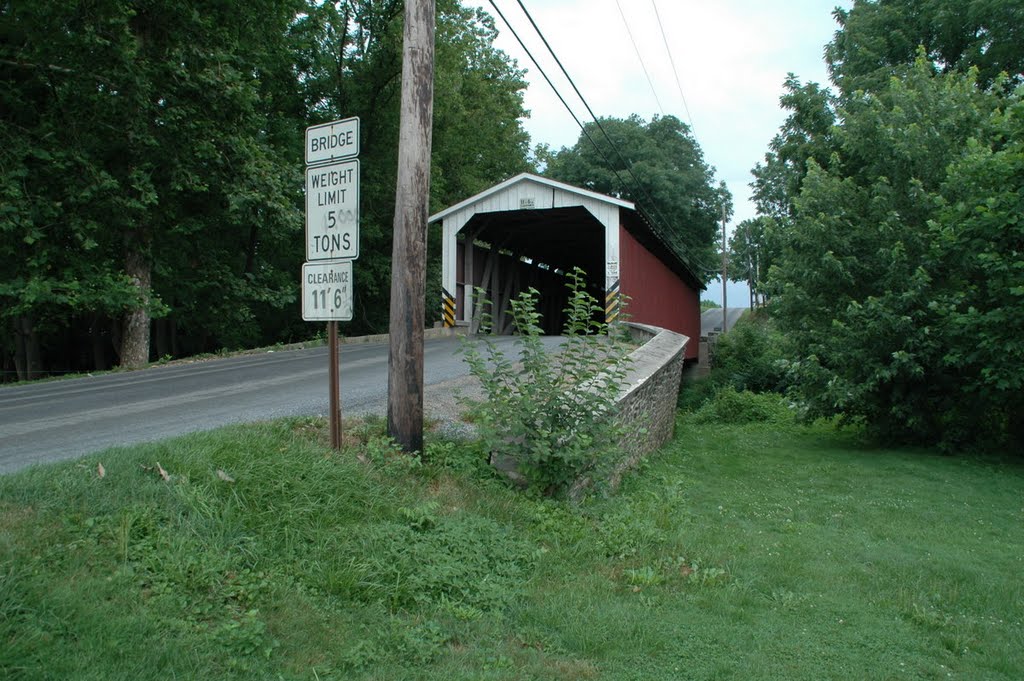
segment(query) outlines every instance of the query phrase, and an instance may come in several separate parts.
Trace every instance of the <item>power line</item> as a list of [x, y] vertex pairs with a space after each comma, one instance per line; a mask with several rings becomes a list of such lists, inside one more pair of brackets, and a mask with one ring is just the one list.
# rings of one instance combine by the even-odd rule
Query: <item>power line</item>
[[[616, 178], [621, 185], [626, 186], [626, 182], [614, 167], [603, 149], [591, 135], [587, 128], [580, 119], [572, 110], [568, 103], [552, 82], [551, 81], [541, 64], [529, 49], [513, 28], [508, 19], [495, 2], [495, 0], [490, 0], [490, 6], [495, 8], [505, 25], [515, 38], [519, 45], [534, 64], [537, 69], [551, 88], [555, 95], [572, 118], [573, 121], [580, 127], [580, 131], [584, 134], [604, 161], [604, 163]], [[536, 23], [533, 28], [537, 29]], [[543, 34], [540, 39], [544, 40]], [[556, 62], [559, 57], [555, 57]], [[565, 73], [564, 68], [561, 73]], [[580, 94], [579, 89], [576, 94]], [[537, 35], [541, 35], [539, 31]], [[604, 137], [608, 137], [606, 133]], [[551, 56], [554, 56], [553, 51]], [[581, 94], [581, 99], [584, 99]], [[586, 101], [583, 102], [586, 106]], [[593, 111], [590, 115], [593, 116]], [[609, 143], [612, 143], [609, 138]], [[549, 45], [548, 49], [551, 49]]]
[[622, 20], [646, 78], [658, 107], [660, 112], [665, 115], [664, 109], [656, 92], [654, 85], [630, 28], [628, 22], [620, 4], [619, 0], [615, 0]]
[[[518, 4], [579, 98], [623, 167], [632, 179], [638, 194], [642, 193], [656, 212], [661, 221], [668, 222], [658, 208], [656, 203], [636, 177], [632, 170], [631, 165], [623, 156], [579, 90], [522, 2], [518, 0]], [[591, 135], [575, 113], [504, 14], [493, 0], [489, 0], [492, 7], [512, 34], [562, 104], [570, 114], [583, 134], [599, 154], [622, 188], [628, 191], [630, 186], [619, 173], [604, 150]], [[704, 265], [695, 267], [689, 256], [681, 252], [666, 238], [664, 230], [652, 216], [638, 206], [638, 214], [652, 227], [652, 234], [691, 268], [696, 271], [712, 271]]]
[[[586, 137], [603, 156], [603, 152], [587, 131], [584, 125], [579, 119], [558, 90], [527, 46], [505, 16], [497, 6], [494, 0], [489, 0], [491, 5], [516, 39], [524, 51], [543, 77], [559, 100], [566, 109]], [[605, 156], [605, 162], [611, 167], [609, 160]]]
[[[668, 223], [657, 204], [637, 178], [632, 169], [631, 164], [625, 159], [584, 97], [527, 9], [521, 0], [516, 1], [525, 15], [580, 100], [588, 112], [621, 164], [632, 179], [635, 186], [644, 196], [661, 221]], [[692, 268], [690, 258], [671, 245], [665, 236], [665, 231], [657, 222], [648, 216], [649, 221], [657, 237], [672, 251]], [[626, 186], [605, 155], [606, 162], [625, 189]], [[495, 0], [491, 0], [492, 6]]]
[[674, 60], [660, 16], [655, 0], [652, 0], [652, 6], [654, 7], [655, 13], [664, 44], [669, 57], [670, 62], [677, 86], [690, 126], [691, 131], [695, 134], [694, 126], [681, 84]]

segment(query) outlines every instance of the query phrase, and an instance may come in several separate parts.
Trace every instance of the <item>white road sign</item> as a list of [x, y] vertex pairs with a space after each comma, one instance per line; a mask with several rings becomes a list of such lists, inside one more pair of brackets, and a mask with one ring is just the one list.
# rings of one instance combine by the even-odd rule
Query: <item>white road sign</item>
[[302, 273], [302, 318], [306, 321], [348, 321], [352, 320], [353, 300], [353, 269], [351, 260], [338, 262], [304, 263]]
[[312, 165], [336, 161], [351, 158], [358, 156], [360, 151], [359, 117], [352, 117], [319, 125], [308, 127], [305, 132], [305, 161], [307, 165]]
[[359, 161], [355, 159], [327, 165], [306, 168], [306, 261], [348, 259], [356, 259], [359, 255]]

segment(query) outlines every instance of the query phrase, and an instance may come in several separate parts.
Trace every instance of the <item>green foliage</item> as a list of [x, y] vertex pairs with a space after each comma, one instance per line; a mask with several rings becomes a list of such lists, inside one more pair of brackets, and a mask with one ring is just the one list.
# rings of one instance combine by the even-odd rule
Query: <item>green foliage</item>
[[[820, 165], [828, 165], [834, 145], [832, 134], [837, 120], [835, 98], [829, 90], [813, 82], [802, 84], [794, 74], [789, 74], [784, 84], [785, 92], [780, 99], [780, 107], [790, 112], [779, 131], [769, 144], [764, 163], [758, 163], [752, 171], [755, 179], [752, 184], [754, 201], [760, 217], [773, 219], [784, 228], [795, 213], [794, 202], [800, 191], [809, 162], [813, 160]], [[765, 244], [769, 253], [776, 253], [777, 249], [769, 223], [763, 223]], [[765, 262], [765, 273], [770, 267], [770, 262]]]
[[[768, 393], [785, 394], [790, 389], [792, 380], [791, 369], [793, 348], [766, 311], [751, 311], [741, 317], [738, 323], [728, 333], [719, 335], [711, 347], [711, 372], [707, 377], [685, 380], [681, 385], [677, 404], [681, 411], [688, 413], [703, 411], [702, 419], [713, 420], [717, 407], [712, 405], [702, 410], [709, 402], [715, 402], [720, 391], [727, 390], [737, 393]], [[767, 399], [760, 403], [767, 404], [771, 401]], [[729, 417], [723, 422], [732, 422]]]
[[731, 213], [731, 197], [724, 185], [714, 186], [714, 169], [708, 165], [688, 126], [673, 116], [655, 116], [649, 123], [635, 115], [625, 119], [605, 118], [599, 123], [618, 150], [628, 150], [628, 163], [611, 148], [596, 123], [589, 123], [575, 145], [548, 155], [546, 174], [552, 178], [608, 195], [628, 197], [649, 213], [654, 222], [665, 232], [662, 236], [684, 262], [688, 262], [699, 277], [709, 280], [714, 276], [714, 263], [718, 262], [719, 225], [723, 203]]
[[[488, 448], [494, 455], [511, 457], [532, 487], [548, 495], [561, 495], [584, 474], [603, 465], [617, 448], [618, 436], [613, 410], [628, 359], [622, 347], [605, 334], [601, 305], [585, 290], [586, 276], [578, 268], [567, 275], [568, 303], [565, 312], [565, 341], [556, 357], [547, 354], [541, 341], [543, 332], [537, 307], [538, 291], [529, 289], [510, 302], [518, 340], [519, 358], [508, 357], [486, 337], [477, 343], [470, 340], [462, 347], [472, 374], [481, 381], [487, 399], [477, 408], [477, 425]], [[482, 333], [487, 334], [491, 320], [487, 314], [481, 324]]]
[[677, 408], [684, 413], [689, 413], [697, 410], [706, 402], [714, 397], [715, 393], [721, 388], [721, 384], [712, 376], [684, 379], [680, 386], [680, 390], [677, 400]]
[[755, 423], [787, 424], [795, 421], [795, 408], [783, 396], [776, 393], [755, 393], [748, 390], [739, 391], [730, 385], [726, 385], [715, 392], [714, 396], [697, 409], [692, 418], [698, 423], [742, 424]]
[[997, 80], [1001, 73], [1008, 73], [1019, 79], [1024, 70], [1024, 45], [1021, 28], [1024, 23], [1024, 10], [1019, 3], [994, 0], [855, 0], [851, 9], [836, 8], [834, 14], [841, 27], [826, 48], [825, 55], [833, 81], [848, 95], [858, 90], [872, 91], [884, 89], [889, 78], [902, 72], [915, 58], [919, 47], [923, 47], [929, 63], [937, 71], [965, 71], [977, 67], [981, 86], [987, 86]]
[[715, 382], [733, 387], [738, 390], [748, 390], [752, 392], [785, 392], [789, 384], [789, 360], [791, 349], [771, 318], [767, 314], [751, 312], [742, 316], [737, 324], [725, 334], [719, 335], [711, 349], [712, 376]]
[[766, 290], [767, 277], [771, 267], [777, 257], [776, 221], [769, 217], [761, 216], [740, 222], [735, 228], [729, 240], [729, 278], [733, 281], [746, 281], [755, 298], [755, 302], [760, 302]]
[[[1012, 437], [1022, 407], [1015, 384], [1016, 369], [998, 369], [1020, 356], [1014, 321], [1021, 313], [1020, 300], [1012, 292], [1021, 275], [1014, 233], [1021, 180], [1012, 160], [1019, 153], [1005, 147], [1016, 132], [1020, 93], [1007, 97], [977, 88], [971, 76], [933, 74], [921, 61], [916, 69], [881, 92], [852, 100], [843, 111], [844, 126], [835, 133], [838, 149], [828, 169], [811, 164], [798, 203], [798, 214], [785, 237], [783, 254], [773, 276], [776, 318], [799, 349], [799, 361], [794, 364], [798, 390], [815, 415], [840, 415], [865, 422], [880, 437], [957, 447], [965, 443]], [[1008, 323], [980, 324], [988, 315]], [[978, 286], [992, 276], [998, 289]], [[1006, 199], [997, 196], [1007, 186]]]
[[[360, 268], [351, 333], [381, 333], [387, 330], [390, 303], [391, 249], [394, 213], [402, 56], [403, 3], [390, 0], [363, 0], [341, 3], [309, 2], [304, 16], [297, 17], [293, 28], [299, 92], [308, 104], [307, 121], [316, 122], [356, 115], [362, 120], [361, 161]], [[439, 0], [436, 10], [433, 134], [431, 154], [430, 209], [435, 212], [528, 168], [528, 138], [521, 121], [527, 117], [522, 98], [527, 83], [512, 59], [492, 45], [497, 34], [493, 19], [481, 9], [466, 7], [455, 0]], [[429, 272], [437, 272], [441, 252], [438, 229], [428, 233]], [[439, 291], [435, 290], [426, 307], [429, 316], [438, 314]]]
[[838, 416], [865, 424], [876, 437], [919, 443], [939, 443], [949, 451], [969, 445], [1022, 442], [1021, 422], [1019, 321], [1024, 310], [1016, 293], [1022, 279], [1018, 219], [1022, 181], [1019, 160], [1021, 90], [1020, 8], [1014, 3], [891, 0], [858, 2], [849, 10], [836, 10], [841, 27], [825, 52], [839, 95], [789, 78], [783, 104], [792, 112], [755, 174], [755, 195], [765, 230], [764, 244], [770, 266], [764, 290], [770, 294], [779, 327], [792, 343], [794, 394], [806, 402], [812, 416]]
[[[251, 3], [111, 0], [94, 5], [16, 1], [0, 6], [4, 37], [0, 48], [0, 248], [0, 369], [28, 378], [30, 364], [44, 370], [107, 368], [118, 361], [127, 330], [125, 314], [140, 310], [155, 320], [150, 356], [179, 356], [292, 341], [315, 332], [299, 315], [299, 271], [302, 260], [302, 133], [307, 124], [356, 115], [361, 117], [362, 198], [360, 280], [349, 334], [387, 329], [402, 40], [402, 2], [365, 0], [341, 3], [298, 0], [256, 0]], [[437, 210], [527, 168], [528, 138], [522, 126], [524, 79], [512, 60], [492, 45], [497, 32], [490, 16], [452, 0], [438, 2], [431, 205]]]
[[[0, 676], [6, 679], [308, 679], [356, 681], [375, 679], [600, 679], [846, 678], [852, 668], [867, 679], [898, 675], [1016, 681], [1023, 665], [1020, 563], [1024, 548], [1020, 466], [1005, 461], [866, 447], [856, 433], [826, 428], [680, 423], [681, 436], [627, 480], [615, 498], [592, 497], [577, 505], [522, 495], [477, 477], [454, 474], [446, 462], [479, 453], [471, 446], [441, 442], [422, 466], [403, 471], [359, 460], [360, 447], [338, 454], [326, 449], [323, 421], [299, 419], [205, 433], [0, 476]], [[157, 460], [171, 477], [166, 482], [153, 467]]]

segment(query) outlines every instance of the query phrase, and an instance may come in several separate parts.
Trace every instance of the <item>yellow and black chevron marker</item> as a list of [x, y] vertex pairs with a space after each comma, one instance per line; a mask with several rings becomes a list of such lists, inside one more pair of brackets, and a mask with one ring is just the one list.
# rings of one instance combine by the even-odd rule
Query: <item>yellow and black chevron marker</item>
[[620, 315], [621, 307], [621, 297], [619, 289], [620, 282], [617, 278], [606, 294], [605, 307], [605, 319], [606, 323], [610, 324], [616, 321]]
[[442, 309], [443, 325], [446, 329], [455, 327], [456, 313], [456, 304], [454, 296], [446, 290], [442, 288]]

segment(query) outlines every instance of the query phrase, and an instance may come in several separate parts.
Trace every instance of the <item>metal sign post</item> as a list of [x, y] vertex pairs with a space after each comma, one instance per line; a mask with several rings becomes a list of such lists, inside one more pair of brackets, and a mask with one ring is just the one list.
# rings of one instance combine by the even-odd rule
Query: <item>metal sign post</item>
[[336, 450], [340, 449], [342, 445], [341, 410], [340, 397], [340, 358], [338, 348], [338, 323], [334, 321], [327, 322], [328, 330], [329, 356], [329, 387], [330, 435], [331, 447]]
[[359, 119], [354, 117], [307, 128], [305, 136], [306, 186], [306, 261], [302, 271], [302, 316], [305, 321], [326, 321], [329, 347], [329, 402], [331, 447], [336, 450], [342, 446], [340, 386], [340, 356], [337, 321], [351, 321], [353, 306], [353, 262], [359, 256], [359, 191], [360, 167], [357, 158], [360, 146]]

